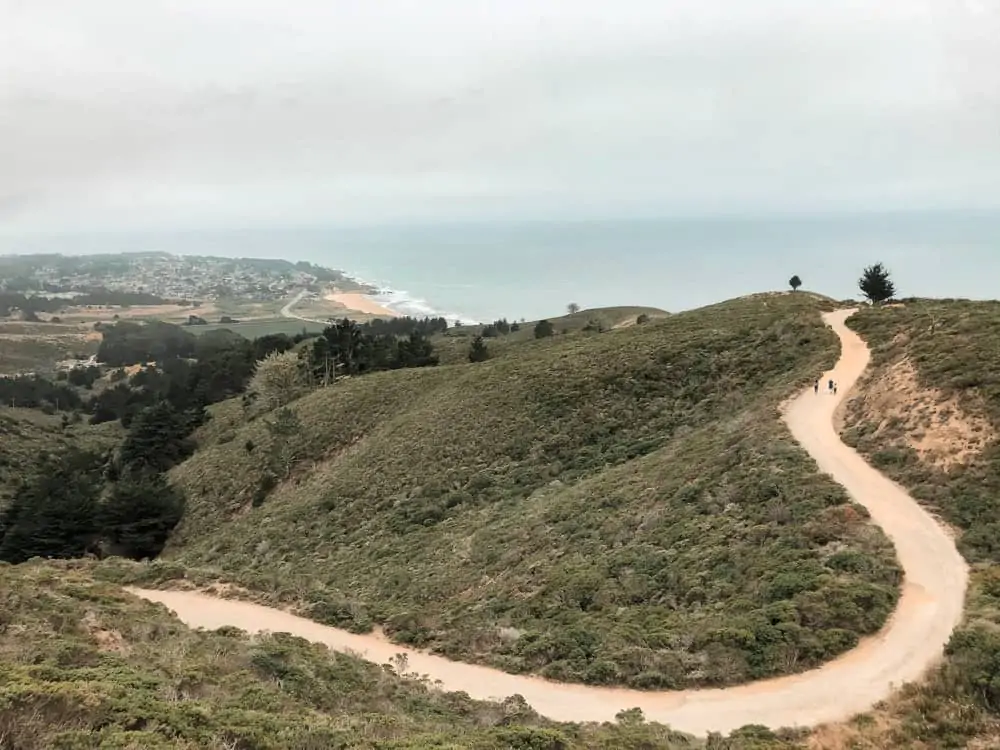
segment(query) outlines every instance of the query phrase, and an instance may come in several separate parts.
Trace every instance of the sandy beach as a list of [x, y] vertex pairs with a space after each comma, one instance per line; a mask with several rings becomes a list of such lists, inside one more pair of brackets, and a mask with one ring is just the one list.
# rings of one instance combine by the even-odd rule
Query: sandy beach
[[332, 291], [323, 296], [325, 300], [341, 305], [348, 310], [373, 315], [391, 317], [400, 317], [398, 313], [378, 303], [371, 295], [354, 292], [340, 292]]

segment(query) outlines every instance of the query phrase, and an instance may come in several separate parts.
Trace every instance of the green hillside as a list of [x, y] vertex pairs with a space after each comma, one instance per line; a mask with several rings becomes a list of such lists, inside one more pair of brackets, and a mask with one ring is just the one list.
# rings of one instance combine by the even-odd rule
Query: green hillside
[[[499, 703], [475, 702], [464, 694], [443, 692], [418, 676], [407, 673], [403, 664], [377, 666], [282, 633], [251, 638], [231, 627], [210, 632], [189, 630], [161, 607], [125, 594], [118, 586], [92, 578], [90, 564], [33, 562], [14, 567], [0, 563], [0, 747], [21, 750], [329, 750], [335, 748], [414, 750], [499, 750], [506, 747], [545, 750], [675, 750], [705, 748], [705, 744], [658, 726], [627, 719], [606, 725], [557, 725], [540, 718], [516, 696]], [[751, 728], [713, 746], [739, 750], [780, 750], [799, 746]]]
[[[265, 416], [245, 423], [238, 404], [220, 404], [196, 455], [172, 471], [172, 481], [187, 492], [188, 511], [166, 554], [188, 565], [215, 568], [263, 596], [295, 599], [315, 618], [361, 631], [379, 623], [398, 642], [428, 647], [452, 657], [569, 680], [660, 688], [729, 684], [805, 669], [844, 651], [880, 626], [895, 602], [899, 574], [884, 538], [795, 444], [779, 420], [777, 404], [836, 360], [837, 338], [820, 322], [819, 311], [829, 304], [804, 293], [745, 298], [627, 328], [523, 342], [487, 362], [377, 373], [341, 381], [292, 403], [280, 442], [269, 436]], [[277, 461], [288, 478], [271, 488], [264, 474]]]

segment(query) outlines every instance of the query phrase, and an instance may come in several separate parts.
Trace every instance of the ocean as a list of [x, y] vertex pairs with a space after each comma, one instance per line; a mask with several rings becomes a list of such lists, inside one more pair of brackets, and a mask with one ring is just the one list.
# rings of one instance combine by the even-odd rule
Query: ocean
[[785, 289], [792, 274], [800, 275], [805, 288], [841, 299], [857, 297], [857, 280], [864, 266], [883, 261], [891, 271], [900, 296], [1000, 298], [1000, 213], [926, 212], [825, 217], [463, 223], [410, 226], [284, 228], [61, 235], [22, 237], [0, 236], [0, 253], [162, 251], [176, 253], [306, 260], [342, 270], [383, 290], [380, 300], [400, 312], [413, 315], [441, 315], [466, 322], [558, 316], [572, 301], [583, 308], [614, 305], [640, 305], [680, 311], [748, 293]]

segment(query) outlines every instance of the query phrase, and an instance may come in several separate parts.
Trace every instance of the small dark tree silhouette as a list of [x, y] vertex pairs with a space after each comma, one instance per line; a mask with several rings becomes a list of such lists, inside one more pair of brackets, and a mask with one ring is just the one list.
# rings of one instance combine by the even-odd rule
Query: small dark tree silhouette
[[551, 322], [547, 320], [541, 320], [534, 326], [534, 337], [537, 339], [554, 336], [554, 328]]
[[802, 286], [802, 281], [798, 275], [794, 275], [789, 279], [788, 283], [792, 290], [795, 291]]
[[895, 295], [895, 286], [891, 280], [889, 270], [881, 263], [877, 263], [865, 268], [858, 282], [859, 288], [864, 296], [873, 304], [880, 304], [892, 299]]
[[567, 305], [567, 310], [568, 314], [575, 314], [579, 312], [580, 308], [579, 304], [575, 303], [576, 302], [572, 302]]
[[486, 361], [491, 357], [487, 346], [484, 340], [483, 336], [477, 336], [472, 343], [468, 355], [469, 361], [473, 363]]

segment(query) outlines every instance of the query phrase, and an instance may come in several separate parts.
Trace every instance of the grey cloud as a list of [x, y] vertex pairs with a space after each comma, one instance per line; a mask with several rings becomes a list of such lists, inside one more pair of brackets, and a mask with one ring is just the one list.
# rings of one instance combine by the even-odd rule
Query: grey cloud
[[35, 0], [29, 4], [0, 0], [0, 17], [12, 19], [0, 32], [0, 195], [18, 196], [2, 209], [10, 221], [199, 221], [364, 219], [406, 214], [447, 217], [463, 213], [676, 212], [835, 207], [876, 202], [975, 203], [1000, 196], [1000, 54], [990, 42], [1000, 37], [1000, 10], [937, 0], [886, 4], [717, 1], [698, 4], [652, 0], [561, 2], [331, 2], [282, 7], [261, 0], [188, 2]]

